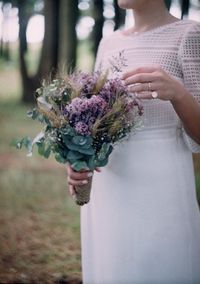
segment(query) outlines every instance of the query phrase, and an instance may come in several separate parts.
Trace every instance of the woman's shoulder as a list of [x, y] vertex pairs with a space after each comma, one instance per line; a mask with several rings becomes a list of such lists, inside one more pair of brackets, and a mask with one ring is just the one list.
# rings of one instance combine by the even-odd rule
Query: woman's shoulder
[[[191, 20], [183, 20], [181, 24], [182, 24], [183, 28], [182, 39], [182, 44], [184, 44], [189, 43], [193, 45], [196, 41], [196, 44], [200, 45], [200, 22], [198, 22]], [[198, 46], [198, 49], [200, 49], [200, 46]], [[198, 40], [198, 44], [197, 42]]]
[[199, 34], [200, 37], [200, 22], [194, 21], [195, 20], [191, 20], [187, 19], [189, 20], [180, 20], [179, 23], [180, 21], [180, 26], [183, 28], [184, 32], [184, 34], [188, 34], [188, 35], [192, 32]]
[[102, 50], [107, 50], [107, 51], [111, 49], [113, 49], [113, 47], [115, 47], [119, 45], [120, 35], [120, 30], [117, 30], [112, 32], [108, 35], [103, 36], [101, 40], [100, 39], [99, 48], [102, 52]]

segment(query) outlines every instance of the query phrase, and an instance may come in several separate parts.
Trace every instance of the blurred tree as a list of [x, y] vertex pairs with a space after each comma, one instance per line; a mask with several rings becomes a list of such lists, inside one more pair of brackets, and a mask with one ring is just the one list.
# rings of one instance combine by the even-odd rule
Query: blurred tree
[[[10, 13], [11, 7], [12, 9], [11, 3], [7, 2], [9, 1], [4, 1], [2, 4], [1, 8], [3, 17], [2, 22], [2, 35], [0, 43], [0, 55], [4, 60], [9, 61], [10, 59], [10, 47], [9, 40], [7, 37], [8, 30], [7, 29], [7, 22], [9, 21]], [[6, 39], [5, 37], [6, 34]]]
[[92, 3], [92, 15], [94, 19], [95, 22], [94, 27], [92, 33], [93, 49], [94, 55], [96, 55], [99, 43], [102, 37], [102, 33], [104, 22], [103, 9], [104, 11], [104, 1], [102, 0], [93, 0]]
[[78, 4], [78, 0], [60, 0], [59, 23], [59, 53], [58, 62], [60, 67], [62, 68], [64, 67], [68, 69], [74, 69], [76, 65], [76, 61], [77, 41], [76, 26], [79, 14]]
[[172, 2], [172, 0], [165, 0], [166, 5], [168, 9], [169, 10], [171, 6]]
[[58, 50], [59, 28], [59, 14], [60, 0], [55, 1], [53, 0], [44, 0], [44, 7], [45, 27], [45, 31], [42, 48], [41, 52], [41, 56], [37, 73], [35, 74], [36, 79], [40, 80], [46, 76], [50, 76], [50, 72], [54, 72], [57, 69], [58, 65]]
[[28, 22], [30, 18], [33, 14], [35, 1], [33, 0], [13, 0], [12, 3], [17, 6], [18, 10], [19, 24], [19, 59], [21, 76], [22, 86], [22, 101], [25, 102], [32, 102], [33, 100], [33, 93], [35, 89], [37, 86], [38, 78], [38, 74], [33, 75], [35, 76], [30, 76], [28, 73], [28, 69], [27, 64], [25, 58], [26, 53], [28, 49], [27, 42], [26, 33]]
[[181, 18], [183, 18], [183, 17], [188, 15], [189, 11], [190, 4], [190, 0], [180, 0], [181, 10]]
[[53, 74], [57, 69], [59, 62], [65, 62], [70, 64], [70, 67], [75, 67], [76, 61], [76, 48], [77, 44], [76, 29], [76, 25], [78, 14], [78, 0], [67, 0], [69, 1], [61, 0], [44, 0], [45, 33], [41, 51], [41, 55], [38, 68], [35, 74], [31, 76], [28, 72], [28, 68], [26, 60], [26, 55], [28, 48], [26, 36], [27, 26], [31, 16], [35, 13], [34, 6], [38, 2], [42, 0], [14, 0], [6, 1], [4, 2], [12, 2], [12, 4], [18, 8], [19, 26], [19, 59], [23, 93], [22, 94], [22, 102], [33, 102], [34, 98], [34, 92], [40, 84], [41, 79]]
[[115, 14], [114, 21], [115, 23], [114, 30], [116, 30], [122, 26], [124, 25], [125, 21], [126, 12], [125, 9], [122, 9], [118, 6], [117, 1], [118, 0], [114, 0], [114, 6]]

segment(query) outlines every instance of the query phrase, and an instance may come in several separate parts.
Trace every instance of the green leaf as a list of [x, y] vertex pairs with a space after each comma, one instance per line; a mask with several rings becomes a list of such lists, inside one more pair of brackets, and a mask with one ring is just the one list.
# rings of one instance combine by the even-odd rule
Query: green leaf
[[44, 157], [47, 159], [48, 159], [51, 153], [51, 146], [50, 145], [46, 148], [48, 149], [45, 149], [44, 153]]
[[67, 135], [61, 135], [61, 137], [66, 147], [67, 147], [72, 150], [76, 150], [77, 148], [78, 147], [73, 147], [73, 144], [71, 142], [71, 137]]
[[73, 128], [68, 125], [66, 125], [66, 126], [60, 129], [59, 132], [64, 135], [74, 136], [75, 134], [75, 132]]
[[36, 143], [38, 147], [38, 153], [42, 156], [44, 156], [45, 150], [45, 143], [43, 142], [38, 142]]
[[86, 148], [89, 148], [91, 146], [92, 142], [93, 141], [91, 137], [76, 135], [78, 136], [74, 136], [72, 140], [74, 144], [78, 145], [83, 146]]
[[28, 117], [33, 119], [34, 120], [38, 118], [39, 112], [35, 107], [33, 110], [31, 110], [27, 111], [27, 115]]
[[61, 163], [65, 163], [68, 161], [62, 157], [58, 152], [56, 155], [55, 153], [55, 158], [57, 162]]
[[94, 156], [91, 156], [88, 161], [88, 165], [89, 169], [94, 170], [96, 166]]
[[70, 161], [76, 162], [75, 161], [80, 159], [84, 157], [84, 155], [76, 151], [69, 151], [67, 155], [67, 159]]
[[102, 160], [107, 159], [111, 152], [112, 152], [113, 148], [110, 144], [104, 143], [103, 144], [97, 156], [97, 159], [100, 161], [104, 161]]
[[107, 165], [108, 161], [108, 158], [103, 159], [105, 160], [95, 160], [96, 167], [105, 167], [103, 166]]
[[83, 154], [88, 155], [94, 155], [95, 152], [93, 148], [92, 147], [88, 149], [82, 148], [78, 148], [77, 151]]
[[82, 161], [76, 161], [78, 162], [73, 162], [75, 163], [71, 164], [72, 168], [76, 171], [85, 170], [83, 169], [88, 169], [88, 166], [86, 162]]

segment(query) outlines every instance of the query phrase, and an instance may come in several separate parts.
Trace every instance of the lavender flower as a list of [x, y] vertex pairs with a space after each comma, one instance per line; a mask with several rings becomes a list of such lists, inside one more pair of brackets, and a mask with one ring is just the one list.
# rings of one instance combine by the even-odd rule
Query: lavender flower
[[99, 94], [102, 98], [108, 102], [114, 97], [118, 94], [128, 93], [127, 87], [123, 84], [122, 80], [118, 79], [120, 78], [117, 78], [113, 79], [107, 80], [102, 88], [99, 92]]
[[[78, 133], [80, 133], [80, 130], [85, 135], [90, 133], [91, 129], [97, 118], [101, 118], [105, 113], [108, 106], [106, 102], [102, 97], [95, 95], [88, 99], [86, 98], [80, 98], [78, 97], [73, 99], [70, 104], [65, 107], [64, 112], [64, 116], [69, 120], [70, 126], [75, 127], [76, 131], [78, 128]], [[85, 126], [84, 126], [84, 130], [80, 129], [84, 125], [87, 125], [87, 131]]]
[[81, 121], [80, 121], [76, 123], [75, 124], [75, 129], [78, 134], [83, 135], [83, 136], [88, 135], [90, 134], [88, 125], [85, 123]]

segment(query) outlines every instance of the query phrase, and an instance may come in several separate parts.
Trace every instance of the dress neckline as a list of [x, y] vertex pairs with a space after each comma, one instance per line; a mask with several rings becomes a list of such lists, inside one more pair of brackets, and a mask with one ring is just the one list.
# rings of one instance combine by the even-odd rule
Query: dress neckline
[[180, 23], [185, 22], [185, 20], [179, 20], [166, 24], [156, 27], [146, 31], [136, 33], [132, 33], [126, 34], [122, 31], [124, 30], [119, 30], [118, 34], [123, 37], [126, 38], [138, 37], [144, 35], [159, 31], [166, 28], [173, 26], [175, 26]]

